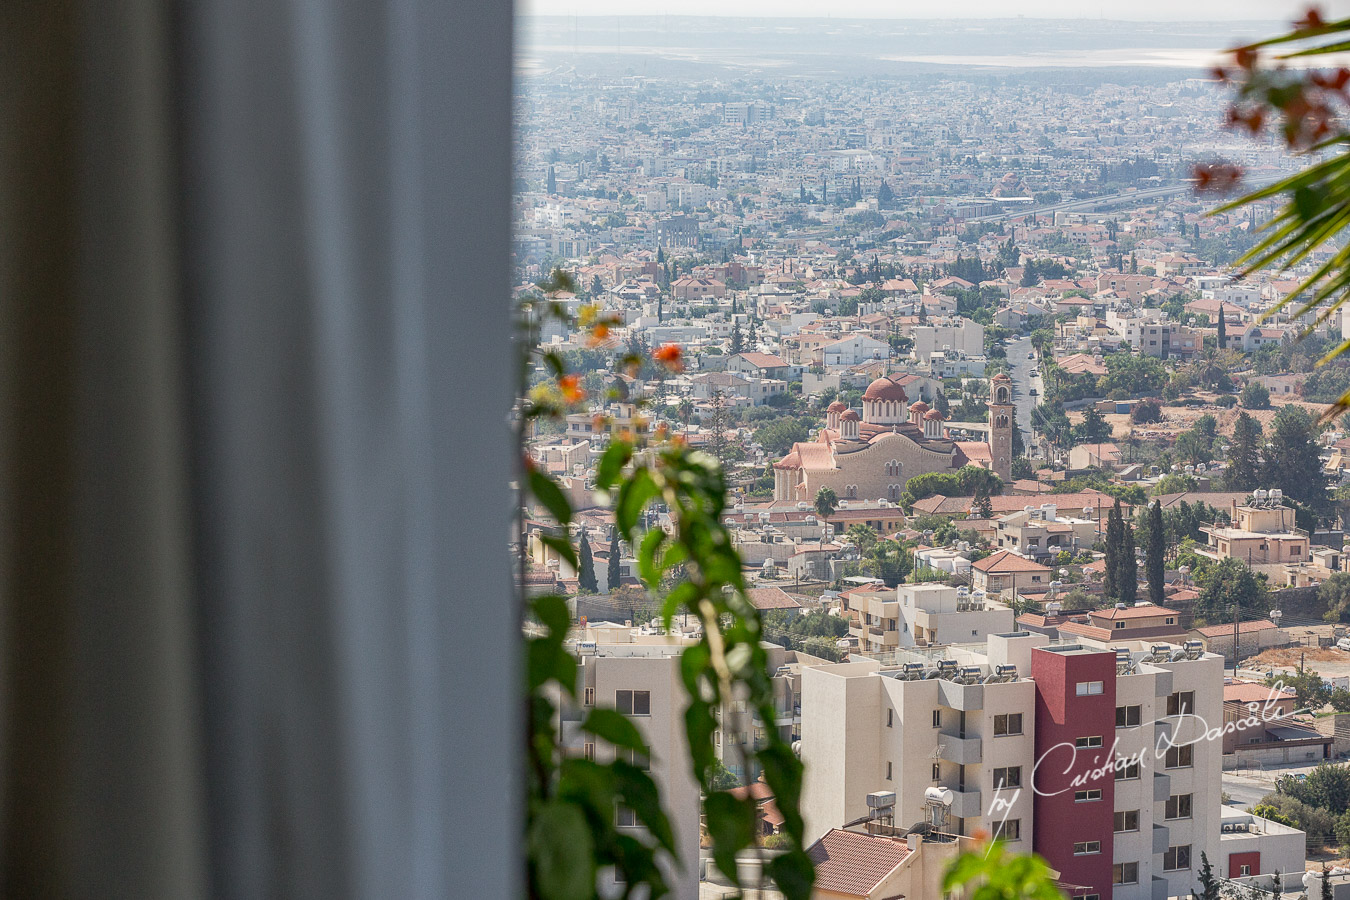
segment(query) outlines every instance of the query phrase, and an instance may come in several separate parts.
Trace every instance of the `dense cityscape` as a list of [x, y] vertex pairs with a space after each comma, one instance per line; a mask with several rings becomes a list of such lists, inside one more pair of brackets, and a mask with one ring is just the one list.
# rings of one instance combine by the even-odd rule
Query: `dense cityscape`
[[[554, 477], [571, 511], [572, 560], [542, 499], [523, 513], [515, 548], [527, 594], [567, 596], [581, 707], [614, 707], [640, 724], [679, 848], [669, 883], [680, 900], [733, 895], [711, 858], [698, 783], [687, 769], [680, 653], [700, 640], [703, 624], [684, 615], [667, 627], [638, 545], [617, 522], [604, 469], [612, 443], [679, 444], [715, 456], [727, 481], [725, 525], [762, 623], [780, 736], [806, 766], [800, 801], [818, 897], [941, 899], [943, 870], [968, 842], [994, 837], [1046, 859], [1064, 895], [1085, 900], [1294, 896], [1350, 898], [1350, 812], [1350, 562], [1343, 529], [1350, 514], [1350, 427], [1321, 414], [1350, 387], [1350, 360], [1316, 363], [1350, 334], [1350, 314], [1321, 315], [1284, 301], [1335, 249], [1314, 252], [1287, 271], [1238, 272], [1275, 202], [1215, 213], [1221, 199], [1196, 191], [1195, 166], [1219, 158], [1240, 164], [1251, 187], [1297, 170], [1283, 147], [1226, 128], [1227, 95], [1213, 76], [1191, 69], [944, 69], [880, 77], [783, 75], [770, 66], [680, 73], [559, 62], [557, 53], [525, 72], [518, 88], [514, 261], [537, 344], [531, 391], [559, 394], [558, 415], [529, 420], [526, 446], [534, 467]], [[759, 853], [738, 862], [750, 872], [786, 843], [775, 793], [745, 749], [763, 745], [767, 723], [743, 701], [722, 698], [714, 738], [719, 784], [754, 802]], [[566, 723], [580, 717], [562, 707], [563, 750], [589, 760], [625, 753]], [[656, 508], [633, 534], [676, 530], [670, 510]]]

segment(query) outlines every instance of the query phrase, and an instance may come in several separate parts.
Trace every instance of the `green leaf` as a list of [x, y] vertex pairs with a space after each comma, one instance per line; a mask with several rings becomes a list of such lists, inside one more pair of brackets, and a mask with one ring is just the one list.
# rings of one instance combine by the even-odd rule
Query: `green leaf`
[[672, 854], [676, 852], [674, 833], [661, 804], [658, 788], [649, 774], [633, 765], [619, 760], [611, 764], [622, 803], [634, 812], [637, 818], [662, 847]]
[[598, 465], [595, 485], [597, 489], [608, 490], [616, 483], [624, 467], [632, 457], [632, 447], [628, 442], [616, 439], [611, 443], [602, 456]]
[[756, 805], [749, 799], [739, 800], [727, 792], [714, 792], [707, 796], [705, 802], [705, 817], [709, 834], [713, 842], [713, 856], [718, 868], [735, 886], [740, 887], [740, 881], [737, 874], [736, 853], [754, 843], [756, 828]]
[[545, 473], [537, 468], [530, 467], [528, 477], [530, 490], [533, 495], [549, 512], [558, 523], [565, 526], [570, 524], [572, 511], [569, 503], [555, 481]]
[[557, 595], [543, 595], [533, 599], [530, 605], [535, 615], [553, 637], [560, 642], [566, 637], [571, 625], [571, 613], [566, 599]]
[[605, 708], [595, 708], [587, 716], [581, 725], [582, 729], [607, 741], [614, 746], [634, 750], [645, 756], [650, 756], [650, 751], [641, 734], [633, 722], [617, 710]]
[[559, 535], [539, 534], [540, 542], [557, 552], [575, 571], [580, 571], [580, 566], [575, 549], [568, 538]]
[[639, 568], [642, 579], [653, 591], [659, 588], [663, 572], [656, 558], [661, 544], [667, 538], [665, 533], [660, 527], [654, 527], [648, 531], [641, 542], [638, 555]]
[[648, 501], [659, 494], [659, 488], [649, 471], [645, 468], [639, 468], [634, 472], [633, 477], [621, 485], [617, 501], [616, 522], [623, 537], [631, 541], [633, 532], [639, 518]]
[[808, 900], [814, 881], [814, 866], [809, 856], [799, 848], [782, 854], [769, 861], [767, 865], [768, 874], [788, 900]]
[[528, 836], [530, 857], [539, 894], [552, 900], [590, 900], [595, 891], [596, 868], [594, 840], [584, 815], [574, 804], [554, 800], [545, 804], [535, 812]]
[[563, 648], [559, 642], [544, 638], [530, 639], [527, 645], [527, 659], [528, 681], [532, 691], [537, 689], [550, 680], [554, 680], [571, 695], [576, 696], [576, 670], [577, 666], [575, 658]]

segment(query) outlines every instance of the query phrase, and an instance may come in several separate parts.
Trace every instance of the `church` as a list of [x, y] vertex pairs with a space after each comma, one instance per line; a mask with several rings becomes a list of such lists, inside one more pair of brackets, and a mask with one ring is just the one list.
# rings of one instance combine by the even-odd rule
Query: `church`
[[862, 415], [837, 401], [828, 407], [825, 425], [813, 440], [796, 443], [775, 466], [774, 501], [812, 501], [820, 487], [830, 487], [840, 499], [899, 500], [907, 479], [924, 473], [952, 473], [969, 464], [992, 469], [1005, 481], [1011, 481], [1013, 411], [1010, 379], [1005, 372], [992, 378], [988, 441], [958, 441], [948, 437], [943, 414], [921, 400], [911, 404], [902, 384], [892, 375], [873, 380], [862, 396]]

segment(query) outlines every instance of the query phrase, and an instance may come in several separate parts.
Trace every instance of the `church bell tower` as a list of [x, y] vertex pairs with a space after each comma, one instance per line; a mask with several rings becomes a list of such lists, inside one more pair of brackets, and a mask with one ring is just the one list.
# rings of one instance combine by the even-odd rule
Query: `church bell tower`
[[1013, 427], [1014, 411], [1011, 380], [1006, 373], [1000, 373], [992, 379], [989, 409], [990, 432], [989, 437], [993, 469], [1006, 483], [1012, 482], [1011, 469], [1013, 455]]

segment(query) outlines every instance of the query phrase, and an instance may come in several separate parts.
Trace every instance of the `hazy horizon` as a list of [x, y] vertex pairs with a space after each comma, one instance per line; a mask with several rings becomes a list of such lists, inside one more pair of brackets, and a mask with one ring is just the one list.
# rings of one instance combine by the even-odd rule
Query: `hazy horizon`
[[[931, 4], [896, 3], [879, 0], [844, 0], [822, 11], [821, 4], [795, 0], [659, 0], [635, 13], [631, 3], [623, 0], [523, 0], [517, 5], [520, 15], [641, 18], [667, 16], [779, 19], [880, 19], [913, 21], [1039, 19], [1147, 22], [1214, 22], [1219, 28], [1238, 22], [1286, 23], [1302, 16], [1309, 4], [1256, 0], [1190, 0], [1181, 4], [1159, 0], [1076, 2], [1072, 0], [1029, 0], [1013, 5], [992, 0], [947, 0], [941, 16], [933, 16]], [[1350, 16], [1350, 0], [1317, 4], [1325, 16]]]

